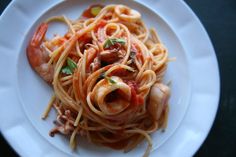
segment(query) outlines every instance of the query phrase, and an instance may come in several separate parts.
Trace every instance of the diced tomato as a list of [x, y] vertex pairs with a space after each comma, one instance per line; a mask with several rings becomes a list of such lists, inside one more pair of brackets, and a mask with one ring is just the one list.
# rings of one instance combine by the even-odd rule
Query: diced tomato
[[95, 31], [96, 33], [99, 28], [102, 28], [108, 23], [104, 20], [100, 20], [95, 27]]
[[142, 58], [142, 54], [138, 51], [140, 53], [137, 53], [136, 57], [137, 55], [137, 58], [141, 59]]
[[138, 105], [142, 105], [144, 102], [143, 98], [141, 96], [137, 95], [138, 86], [136, 82], [134, 81], [127, 81], [128, 86], [131, 88], [131, 103], [136, 106]]
[[103, 8], [105, 6], [98, 4], [94, 4], [96, 5], [92, 5], [82, 13], [82, 18], [91, 18], [96, 17], [92, 14], [91, 10], [92, 8], [97, 7]]
[[137, 45], [135, 44], [137, 43], [132, 43], [131, 46], [131, 52], [135, 52], [136, 56], [138, 59], [142, 59], [142, 54]]
[[144, 100], [142, 96], [139, 95], [135, 98], [137, 98], [138, 105], [140, 105], [144, 104]]
[[79, 38], [80, 43], [81, 42], [86, 43], [90, 43], [92, 39], [91, 36], [90, 36], [87, 34], [84, 35]]

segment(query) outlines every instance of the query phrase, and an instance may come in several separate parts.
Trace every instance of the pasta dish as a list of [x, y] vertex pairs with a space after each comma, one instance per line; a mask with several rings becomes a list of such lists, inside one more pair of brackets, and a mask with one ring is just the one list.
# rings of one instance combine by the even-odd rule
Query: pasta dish
[[[53, 95], [43, 115], [43, 120], [47, 117], [51, 109], [55, 109], [57, 116], [55, 121], [55, 126], [49, 133], [51, 137], [58, 133], [68, 137], [71, 148], [76, 148], [80, 137], [84, 137], [89, 141], [96, 144], [106, 146], [127, 152], [133, 149], [145, 139], [147, 140], [147, 148], [143, 156], [148, 156], [152, 148], [152, 141], [150, 134], [160, 129], [164, 130], [167, 125], [168, 113], [169, 109], [168, 102], [170, 95], [170, 90], [168, 86], [163, 83], [163, 79], [169, 59], [167, 50], [153, 28], [148, 29], [142, 20], [139, 12], [124, 5], [92, 5], [84, 11], [78, 19], [72, 20], [65, 16], [59, 16], [51, 17], [40, 24], [29, 43], [26, 51], [29, 63], [36, 73], [50, 85], [54, 91]], [[68, 27], [68, 31], [63, 35], [55, 34], [50, 40], [45, 36], [48, 28], [53, 21], [64, 23]]]

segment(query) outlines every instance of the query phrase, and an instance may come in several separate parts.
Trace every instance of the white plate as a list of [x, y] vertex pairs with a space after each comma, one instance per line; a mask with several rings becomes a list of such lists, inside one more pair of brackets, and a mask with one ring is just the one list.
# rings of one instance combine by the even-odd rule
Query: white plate
[[[0, 21], [0, 33], [0, 69], [1, 73], [0, 84], [0, 103], [1, 107], [0, 114], [0, 129], [4, 136], [17, 152], [22, 156], [45, 156], [49, 157], [60, 156], [81, 156], [85, 157], [100, 156], [110, 156], [114, 157], [125, 156], [130, 156], [135, 157], [142, 156], [146, 146], [146, 142], [144, 142], [135, 149], [128, 153], [124, 154], [123, 152], [93, 145], [82, 139], [80, 140], [78, 149], [74, 152], [68, 147], [68, 139], [58, 135], [53, 138], [49, 137], [48, 132], [53, 126], [52, 122], [56, 114], [52, 112], [46, 121], [41, 120], [40, 117], [50, 97], [52, 90], [45, 82], [41, 80], [31, 68], [28, 63], [25, 52], [26, 46], [36, 27], [41, 21], [51, 16], [64, 14], [73, 19], [77, 18], [85, 8], [96, 1], [89, 0], [83, 1], [73, 0], [63, 1], [53, 0], [47, 1], [19, 0], [14, 0], [7, 8], [2, 15]], [[172, 80], [172, 94], [170, 102], [170, 110], [168, 126], [165, 133], [157, 132], [152, 135], [154, 147], [150, 156], [161, 157], [174, 157], [179, 156], [183, 157], [193, 155], [200, 146], [206, 137], [212, 125], [217, 110], [219, 97], [219, 75], [217, 62], [213, 48], [208, 36], [200, 22], [191, 10], [183, 1], [161, 0], [155, 0], [143, 1], [145, 0], [131, 1], [111, 0], [102, 2], [106, 4], [115, 3], [123, 3], [141, 12], [143, 18], [148, 27], [155, 27], [159, 33], [163, 42], [167, 47], [171, 57], [177, 57], [176, 61], [169, 64], [165, 80]], [[50, 26], [54, 28], [48, 31], [52, 34], [58, 31], [63, 32], [64, 27]]]

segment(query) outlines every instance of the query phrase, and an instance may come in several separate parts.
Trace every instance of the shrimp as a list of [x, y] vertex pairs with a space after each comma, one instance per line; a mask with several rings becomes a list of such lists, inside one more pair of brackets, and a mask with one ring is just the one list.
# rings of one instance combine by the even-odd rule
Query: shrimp
[[147, 107], [148, 112], [149, 112], [154, 120], [156, 120], [156, 121], [160, 119], [161, 115], [167, 106], [168, 101], [170, 96], [170, 91], [169, 87], [163, 84], [159, 83], [155, 83], [152, 87], [150, 93], [149, 99], [149, 103]]
[[48, 52], [45, 51], [41, 46], [43, 40], [48, 28], [48, 26], [46, 23], [42, 23], [37, 29], [27, 47], [26, 53], [27, 53], [28, 60], [31, 66], [46, 82], [51, 83], [52, 83], [53, 78], [54, 70], [53, 66], [48, 64], [48, 62], [50, 58]]

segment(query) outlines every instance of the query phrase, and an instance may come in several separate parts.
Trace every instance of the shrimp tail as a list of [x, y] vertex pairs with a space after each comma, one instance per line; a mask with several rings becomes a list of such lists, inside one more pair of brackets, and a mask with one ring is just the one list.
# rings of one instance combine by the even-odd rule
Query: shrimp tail
[[53, 73], [53, 69], [52, 65], [49, 65], [47, 64], [50, 58], [48, 52], [47, 52], [41, 48], [41, 45], [43, 41], [48, 28], [48, 24], [44, 23], [42, 23], [37, 29], [29, 43], [26, 50], [27, 54], [28, 60], [32, 68], [47, 82], [52, 82]]
[[33, 37], [31, 41], [30, 45], [38, 47], [36, 46], [39, 46], [42, 42], [43, 40], [48, 28], [48, 24], [44, 23], [42, 23], [37, 29], [33, 36]]

